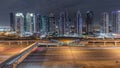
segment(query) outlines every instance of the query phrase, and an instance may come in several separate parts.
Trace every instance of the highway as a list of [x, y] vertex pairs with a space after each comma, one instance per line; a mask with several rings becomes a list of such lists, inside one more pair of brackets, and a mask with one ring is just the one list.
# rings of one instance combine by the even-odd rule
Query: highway
[[12, 56], [16, 54], [28, 46], [34, 42], [29, 41], [31, 42], [28, 41], [28, 45], [26, 42], [22, 42], [22, 44], [19, 42], [17, 41], [16, 43], [15, 41], [10, 43], [11, 44], [7, 43], [5, 42], [7, 41], [3, 42], [5, 41], [1, 42], [0, 43], [0, 63], [1, 63], [6, 60]]
[[[114, 41], [118, 41], [119, 42], [120, 40], [92, 40], [94, 41], [89, 40], [85, 41], [83, 40], [74, 44], [75, 43], [69, 43], [73, 45], [74, 46], [59, 46], [56, 42], [52, 42], [48, 40], [29, 40], [22, 41], [22, 42], [18, 40], [14, 41], [9, 40], [7, 41], [1, 41], [0, 44], [0, 63], [5, 60], [14, 55], [25, 48], [31, 44], [36, 41], [39, 43], [39, 47], [32, 51], [32, 53], [28, 56], [27, 57], [24, 61], [17, 66], [17, 68], [111, 68], [119, 68], [120, 66], [120, 43], [116, 43], [116, 47]], [[73, 40], [58, 40], [61, 42], [68, 43], [72, 41]], [[76, 46], [76, 44], [85, 44], [85, 46]], [[108, 43], [103, 43], [104, 41], [108, 41]], [[45, 45], [46, 47], [43, 46]], [[94, 42], [96, 43], [93, 43]]]
[[120, 66], [120, 49], [119, 47], [113, 48], [112, 47], [108, 48], [93, 48], [79, 47], [75, 47], [64, 46], [60, 47], [39, 47], [32, 51], [32, 52], [23, 62], [19, 64], [17, 68], [110, 68], [108, 67], [113, 68], [119, 68]]

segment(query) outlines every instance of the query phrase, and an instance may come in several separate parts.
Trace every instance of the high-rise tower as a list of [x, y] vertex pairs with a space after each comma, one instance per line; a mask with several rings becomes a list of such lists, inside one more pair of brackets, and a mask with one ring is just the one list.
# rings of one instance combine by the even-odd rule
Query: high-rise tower
[[64, 35], [65, 31], [65, 13], [63, 12], [60, 13], [59, 26], [59, 33], [60, 35]]
[[25, 31], [27, 32], [36, 33], [36, 27], [35, 14], [33, 13], [28, 13], [26, 14], [25, 25]]
[[14, 13], [11, 12], [10, 15], [10, 25], [11, 31], [15, 31], [15, 17]]
[[112, 32], [115, 33], [119, 34], [120, 32], [120, 11], [113, 11], [111, 15], [112, 24], [111, 22], [112, 26]]
[[82, 28], [83, 24], [82, 17], [80, 11], [77, 12], [77, 16], [76, 29], [76, 33], [79, 35], [83, 34], [82, 33]]
[[101, 27], [103, 33], [109, 33], [109, 13], [105, 12], [101, 14], [103, 15], [102, 16]]
[[86, 16], [86, 33], [89, 33], [93, 32], [93, 11], [87, 11]]
[[42, 30], [41, 26], [42, 28], [42, 21], [41, 16], [38, 12], [36, 15], [36, 29], [37, 33], [41, 33], [41, 28]]
[[69, 34], [70, 32], [70, 24], [68, 14], [64, 12], [62, 12], [60, 13], [59, 24], [59, 33], [62, 35]]
[[53, 13], [50, 13], [49, 18], [50, 30], [51, 33], [54, 33], [56, 31], [55, 26], [56, 28], [55, 17]]
[[23, 13], [16, 13], [15, 16], [15, 30], [20, 37], [23, 37], [24, 35], [24, 30], [25, 32], [24, 25], [24, 17]]
[[[42, 21], [41, 26], [42, 24], [41, 28], [42, 34], [48, 34], [49, 32], [49, 25], [48, 18], [49, 17], [45, 16], [40, 17], [42, 18]], [[50, 28], [51, 28], [51, 27], [50, 26]]]

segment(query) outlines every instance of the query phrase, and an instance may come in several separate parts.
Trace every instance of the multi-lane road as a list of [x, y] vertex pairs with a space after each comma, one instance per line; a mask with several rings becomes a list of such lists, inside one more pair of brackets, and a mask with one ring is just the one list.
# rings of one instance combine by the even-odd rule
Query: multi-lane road
[[[65, 46], [49, 47], [39, 47], [34, 50], [33, 50], [31, 54], [25, 58], [23, 62], [19, 64], [17, 68], [105, 68], [119, 68], [120, 66], [120, 47], [114, 47], [114, 43], [106, 43], [106, 46], [111, 45], [113, 47], [95, 47], [102, 43], [102, 46], [103, 46], [103, 41], [111, 41], [109, 40], [93, 40], [98, 43], [96, 43], [94, 43], [94, 48], [92, 42], [92, 48], [90, 44], [91, 43], [87, 43], [87, 46], [89, 45], [90, 47], [75, 47]], [[27, 42], [29, 41], [24, 41], [19, 43], [19, 41], [13, 42], [15, 41], [10, 41], [5, 41], [5, 44], [7, 45], [0, 45], [0, 61], [1, 61], [5, 60], [11, 56], [15, 54], [26, 47], [29, 46], [28, 43]], [[36, 40], [33, 42], [38, 41], [39, 43], [43, 43], [52, 44], [49, 40], [43, 41], [44, 40], [37, 41], [39, 40]], [[27, 44], [22, 46], [21, 43], [23, 44]], [[117, 40], [113, 40], [111, 42], [115, 41]], [[64, 42], [68, 42], [70, 41], [66, 41]], [[119, 45], [119, 43], [116, 44]], [[9, 42], [10, 42], [10, 46], [9, 43]], [[87, 41], [89, 41], [88, 39]], [[118, 39], [117, 41], [119, 41]], [[86, 43], [85, 41], [84, 43]], [[97, 42], [101, 42], [99, 43]], [[29, 44], [31, 44], [30, 42]], [[7, 58], [5, 58], [6, 56]], [[80, 43], [81, 45], [81, 42]]]
[[[18, 42], [14, 41], [3, 41], [4, 42], [0, 42], [0, 63], [4, 62], [6, 60], [14, 55], [18, 53], [22, 50], [28, 46], [34, 42], [29, 42], [28, 40], [28, 43], [27, 43], [23, 41], [21, 45], [21, 43], [17, 41]], [[10, 44], [8, 43], [10, 42]]]
[[120, 66], [120, 48], [92, 48], [76, 47], [69, 47], [65, 46], [67, 47], [39, 47], [34, 50], [33, 51], [23, 62], [18, 65], [18, 68], [105, 68], [103, 67], [107, 68], [111, 67], [112, 68], [119, 68]]

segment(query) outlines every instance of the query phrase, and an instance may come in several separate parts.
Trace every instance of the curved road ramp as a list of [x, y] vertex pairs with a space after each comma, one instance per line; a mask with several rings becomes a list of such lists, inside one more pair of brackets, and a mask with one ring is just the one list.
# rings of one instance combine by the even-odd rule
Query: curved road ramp
[[1, 61], [0, 68], [17, 68], [17, 65], [23, 61], [32, 51], [34, 49], [38, 46], [38, 43], [36, 42], [27, 47], [22, 50], [16, 54], [6, 60], [2, 62]]
[[[17, 54], [5, 61], [1, 64], [0, 63], [0, 68], [120, 68], [120, 47], [105, 47], [107, 48], [99, 47], [93, 47], [95, 48], [91, 47], [82, 47], [66, 46], [57, 46], [51, 47], [47, 46], [47, 47], [42, 46], [42, 47], [40, 46], [44, 44], [38, 44], [37, 42], [29, 46], [19, 53]], [[49, 45], [51, 44], [46, 44]]]

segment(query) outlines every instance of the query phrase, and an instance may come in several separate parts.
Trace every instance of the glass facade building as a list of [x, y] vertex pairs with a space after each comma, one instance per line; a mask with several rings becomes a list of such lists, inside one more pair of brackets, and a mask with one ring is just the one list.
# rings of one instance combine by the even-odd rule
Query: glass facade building
[[112, 32], [118, 34], [120, 33], [120, 11], [113, 11], [111, 15], [112, 25]]
[[80, 12], [80, 11], [77, 12], [77, 16], [76, 29], [76, 33], [79, 35], [83, 34], [82, 33], [83, 23], [82, 16]]
[[15, 16], [15, 30], [17, 34], [21, 37], [25, 36], [24, 35], [25, 30], [24, 27], [24, 17], [23, 13], [16, 13]]
[[105, 12], [101, 14], [103, 15], [102, 16], [101, 27], [102, 33], [109, 33], [109, 23], [110, 25], [109, 20], [109, 13]]
[[90, 33], [93, 32], [93, 11], [87, 11], [86, 16], [86, 21], [85, 19], [86, 23], [86, 33]]

